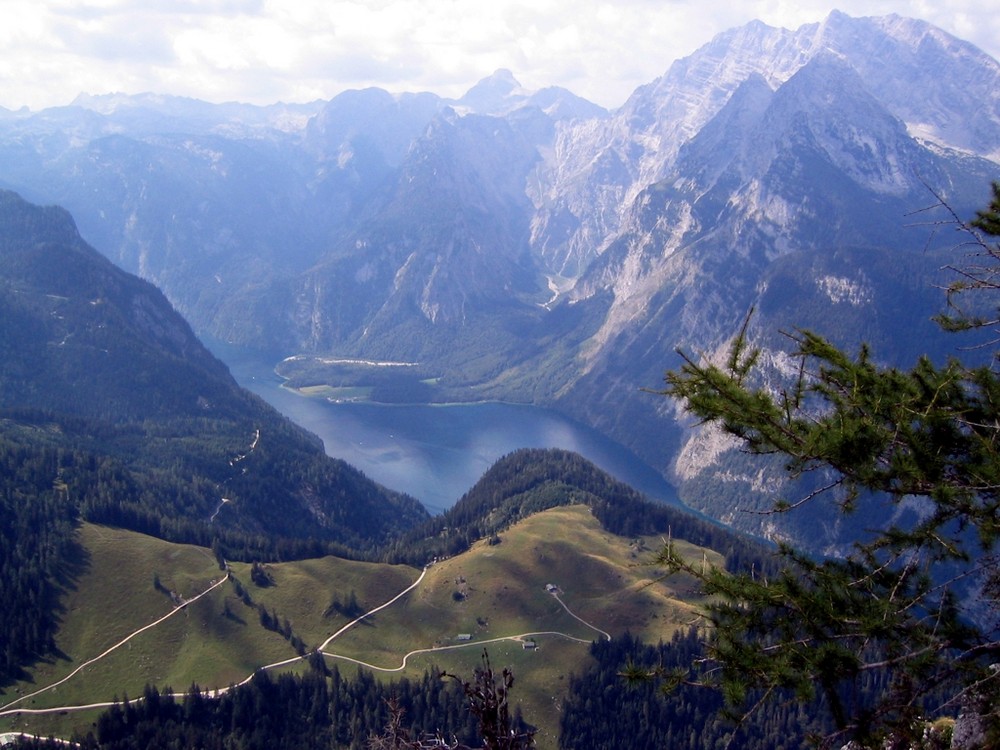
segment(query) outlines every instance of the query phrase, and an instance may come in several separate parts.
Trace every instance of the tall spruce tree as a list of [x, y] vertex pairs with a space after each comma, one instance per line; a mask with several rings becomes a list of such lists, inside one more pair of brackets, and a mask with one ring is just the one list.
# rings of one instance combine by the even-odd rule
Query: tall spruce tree
[[[921, 748], [930, 712], [963, 709], [979, 718], [983, 747], [1000, 747], [1000, 642], [996, 623], [1000, 529], [1000, 376], [992, 365], [970, 366], [955, 358], [939, 365], [924, 357], [908, 371], [877, 365], [865, 346], [853, 357], [809, 330], [794, 333], [794, 353], [801, 365], [798, 377], [778, 388], [759, 379], [758, 352], [750, 345], [745, 324], [722, 367], [685, 355], [681, 368], [667, 373], [664, 395], [681, 400], [691, 414], [737, 438], [751, 453], [781, 455], [792, 478], [814, 473], [818, 489], [775, 504], [774, 512], [801, 512], [820, 495], [834, 496], [845, 514], [865, 502], [917, 503], [922, 511], [916, 520], [894, 522], [837, 559], [815, 559], [788, 546], [779, 546], [780, 573], [766, 577], [750, 572], [731, 574], [688, 564], [668, 545], [658, 561], [700, 579], [708, 598], [709, 660], [667, 677], [674, 682], [691, 680], [720, 688], [737, 717], [772, 696], [822, 697], [840, 729], [820, 742], [835, 748], [853, 740], [857, 747]], [[961, 225], [975, 251], [974, 265], [956, 265], [960, 278], [949, 291], [950, 313], [940, 320], [946, 328], [995, 327], [996, 318], [975, 316], [956, 304], [959, 292], [1000, 289], [1000, 185], [994, 184], [992, 204], [969, 225]], [[963, 605], [973, 596], [990, 605], [974, 619]], [[878, 680], [887, 685], [870, 701], [861, 687]], [[982, 297], [964, 298], [981, 308]]]

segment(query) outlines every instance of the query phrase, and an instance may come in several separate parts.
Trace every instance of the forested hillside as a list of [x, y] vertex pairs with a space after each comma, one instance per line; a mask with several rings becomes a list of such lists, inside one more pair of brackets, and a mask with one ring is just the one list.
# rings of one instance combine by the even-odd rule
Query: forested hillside
[[386, 557], [391, 561], [421, 564], [435, 557], [451, 556], [464, 551], [481, 538], [492, 538], [519, 520], [549, 508], [573, 504], [585, 504], [606, 530], [619, 536], [634, 537], [657, 533], [666, 534], [722, 552], [731, 570], [742, 569], [752, 564], [762, 566], [767, 550], [761, 543], [694, 514], [681, 507], [652, 502], [631, 487], [615, 479], [576, 453], [555, 449], [521, 449], [501, 458], [483, 476], [452, 508], [406, 533], [390, 549]]
[[35, 207], [11, 192], [0, 192], [0, 462], [0, 496], [5, 518], [0, 559], [0, 597], [12, 622], [0, 630], [0, 682], [11, 676], [25, 659], [45, 653], [51, 642], [58, 588], [71, 583], [74, 518], [111, 524], [172, 540], [212, 546], [220, 557], [270, 559], [326, 554], [364, 555], [428, 516], [417, 501], [376, 485], [346, 463], [326, 457], [321, 442], [236, 385], [225, 366], [202, 346], [185, 322], [153, 286], [119, 270], [81, 240], [69, 215], [61, 209]]
[[77, 511], [69, 498], [66, 486], [59, 481], [60, 452], [50, 447], [34, 450], [0, 439], [0, 551], [0, 661], [0, 685], [7, 676], [14, 675], [25, 658], [51, 650], [57, 620], [53, 613], [57, 606], [60, 589], [72, 579], [72, 570], [83, 562], [73, 536]]
[[[628, 636], [606, 642], [595, 642], [590, 651], [594, 661], [575, 675], [569, 686], [569, 695], [561, 719], [560, 749], [616, 750], [623, 747], [633, 750], [756, 750], [762, 748], [781, 750], [815, 747], [814, 738], [828, 733], [832, 727], [828, 712], [819, 700], [807, 704], [794, 701], [790, 692], [749, 715], [742, 721], [723, 712], [723, 699], [719, 693], [696, 685], [683, 685], [665, 696], [656, 682], [632, 683], [623, 677], [623, 670], [663, 670], [686, 669], [706, 656], [703, 636], [693, 629], [667, 643], [646, 644]], [[867, 689], [881, 687], [873, 679]]]

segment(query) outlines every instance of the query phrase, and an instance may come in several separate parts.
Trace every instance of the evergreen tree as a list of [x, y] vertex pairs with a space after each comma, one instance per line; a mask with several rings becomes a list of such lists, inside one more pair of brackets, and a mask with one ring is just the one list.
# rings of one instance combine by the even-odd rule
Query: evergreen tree
[[516, 722], [511, 714], [510, 691], [514, 683], [513, 671], [505, 667], [499, 675], [493, 670], [486, 649], [482, 655], [482, 667], [475, 668], [473, 681], [469, 682], [443, 672], [442, 677], [450, 677], [459, 681], [468, 700], [470, 712], [477, 718], [484, 750], [526, 750], [534, 747], [534, 730]]
[[[471, 682], [444, 672], [440, 673], [440, 678], [448, 678], [460, 686], [467, 702], [468, 713], [477, 721], [477, 736], [483, 750], [528, 750], [535, 747], [534, 738], [535, 730], [524, 723], [518, 706], [511, 713], [510, 692], [514, 682], [513, 672], [505, 667], [498, 676], [493, 669], [485, 648], [481, 658], [483, 667], [476, 668]], [[469, 746], [455, 737], [447, 740], [440, 731], [417, 737], [403, 724], [407, 708], [394, 694], [386, 702], [388, 718], [382, 733], [369, 737], [366, 750], [420, 750], [427, 747], [443, 748], [447, 750], [474, 750]]]
[[[849, 738], [868, 746], [918, 747], [928, 709], [957, 710], [957, 703], [976, 705], [995, 746], [1000, 739], [1000, 673], [992, 667], [1000, 660], [996, 626], [997, 544], [1000, 531], [1000, 377], [990, 366], [968, 366], [956, 358], [938, 366], [925, 357], [908, 371], [878, 366], [865, 346], [853, 357], [808, 330], [794, 335], [799, 377], [779, 389], [756, 381], [759, 352], [751, 348], [745, 325], [733, 344], [728, 362], [722, 367], [685, 356], [681, 368], [667, 373], [665, 395], [682, 400], [691, 413], [737, 438], [752, 453], [782, 455], [792, 478], [815, 474], [818, 488], [793, 502], [777, 502], [775, 513], [802, 509], [820, 495], [834, 495], [845, 513], [863, 504], [887, 499], [897, 510], [916, 499], [921, 509], [918, 518], [905, 514], [839, 559], [816, 560], [786, 545], [780, 548], [781, 571], [774, 575], [734, 574], [689, 565], [668, 546], [660, 562], [699, 578], [711, 599], [709, 657], [716, 669], [669, 675], [676, 683], [695, 678], [715, 684], [738, 713], [758, 688], [772, 694], [788, 688], [804, 701], [823, 695], [839, 728], [827, 741], [839, 747]], [[965, 269], [949, 295], [954, 315], [941, 320], [950, 330], [988, 326], [994, 322], [955, 306], [956, 294], [970, 289], [997, 290], [1000, 249], [992, 240], [1000, 230], [1000, 186], [994, 185], [994, 201], [967, 230], [982, 263]], [[977, 593], [992, 604], [992, 611], [973, 620], [958, 604]], [[888, 686], [869, 701], [853, 689], [875, 674], [886, 678]]]

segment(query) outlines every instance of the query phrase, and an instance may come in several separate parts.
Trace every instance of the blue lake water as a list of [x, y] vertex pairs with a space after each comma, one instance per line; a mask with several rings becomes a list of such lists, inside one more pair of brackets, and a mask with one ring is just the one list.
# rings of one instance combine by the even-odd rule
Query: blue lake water
[[350, 463], [381, 484], [418, 498], [433, 514], [452, 506], [497, 459], [519, 448], [559, 448], [578, 452], [611, 474], [653, 498], [666, 502], [676, 502], [676, 493], [660, 474], [625, 448], [597, 432], [554, 411], [531, 406], [491, 402], [453, 405], [392, 405], [369, 403], [332, 403], [324, 399], [304, 397], [281, 387], [282, 380], [273, 371], [273, 362], [222, 346], [214, 346], [215, 354], [227, 362], [237, 382], [322, 439], [327, 453]]

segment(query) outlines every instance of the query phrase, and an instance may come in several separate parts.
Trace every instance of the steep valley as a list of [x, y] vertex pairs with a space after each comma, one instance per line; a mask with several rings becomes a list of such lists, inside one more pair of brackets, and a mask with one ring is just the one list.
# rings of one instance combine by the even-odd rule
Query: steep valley
[[[950, 221], [967, 220], [984, 204], [1000, 158], [1000, 66], [983, 52], [919, 20], [890, 17], [853, 18], [837, 12], [792, 31], [755, 23], [721, 34], [632, 94], [622, 107], [610, 113], [560, 88], [526, 91], [507, 70], [498, 71], [455, 100], [426, 94], [350, 91], [311, 106], [258, 108], [147, 96], [84, 97], [60, 111], [0, 113], [0, 181], [30, 199], [69, 208], [84, 238], [124, 268], [156, 283], [200, 335], [287, 357], [405, 362], [419, 366], [414, 378], [361, 384], [370, 398], [415, 402], [503, 400], [552, 407], [620, 442], [678, 486], [684, 501], [727, 521], [819, 550], [844, 543], [833, 535], [814, 538], [802, 525], [764, 527], [703, 493], [705, 485], [722, 483], [726, 497], [747, 493], [747, 483], [724, 480], [730, 455], [702, 454], [699, 477], [690, 471], [695, 439], [673, 406], [650, 398], [666, 369], [677, 365], [676, 348], [718, 357], [752, 308], [752, 335], [776, 362], [782, 355], [780, 330], [804, 321], [848, 347], [877, 340], [880, 361], [906, 366], [914, 352], [895, 332], [912, 331], [934, 357], [947, 357], [959, 344], [936, 337], [927, 312], [941, 308], [948, 276], [932, 272], [956, 259]], [[294, 373], [302, 386], [356, 387], [350, 376], [314, 369]]]

